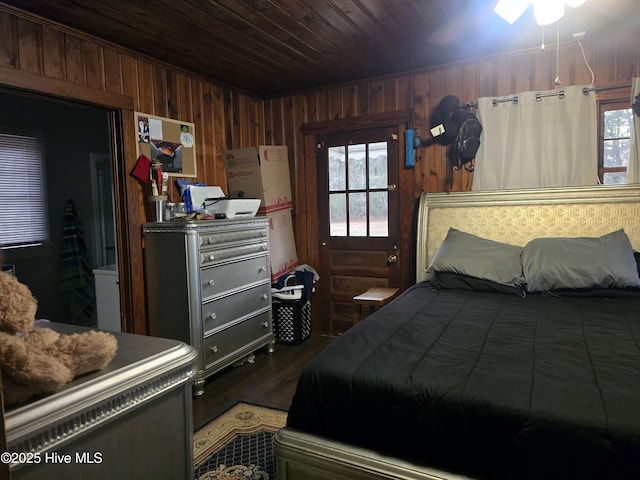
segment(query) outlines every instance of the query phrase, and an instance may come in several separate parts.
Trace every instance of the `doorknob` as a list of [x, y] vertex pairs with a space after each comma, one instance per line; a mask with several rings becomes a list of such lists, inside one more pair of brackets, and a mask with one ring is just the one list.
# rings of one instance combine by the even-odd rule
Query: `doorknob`
[[397, 262], [397, 255], [393, 254], [388, 256], [388, 263], [393, 263]]
[[397, 185], [395, 184], [390, 184], [390, 186], [389, 184], [387, 188], [388, 190], [389, 191], [394, 191], [397, 187]]

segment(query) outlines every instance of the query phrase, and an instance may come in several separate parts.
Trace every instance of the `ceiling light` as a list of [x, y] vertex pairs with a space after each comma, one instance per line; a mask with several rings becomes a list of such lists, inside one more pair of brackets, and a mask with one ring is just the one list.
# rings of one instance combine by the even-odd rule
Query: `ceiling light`
[[587, 0], [499, 0], [494, 8], [495, 12], [510, 24], [512, 24], [523, 14], [530, 4], [533, 4], [534, 15], [538, 25], [547, 25], [558, 21], [564, 14], [564, 8], [565, 4], [575, 8], [580, 6]]
[[512, 25], [524, 12], [530, 4], [530, 0], [499, 0], [497, 4], [493, 10], [499, 15], [506, 21]]
[[535, 0], [533, 3], [533, 8], [534, 14], [537, 24], [542, 26], [552, 24], [564, 16], [564, 2], [556, 0]]

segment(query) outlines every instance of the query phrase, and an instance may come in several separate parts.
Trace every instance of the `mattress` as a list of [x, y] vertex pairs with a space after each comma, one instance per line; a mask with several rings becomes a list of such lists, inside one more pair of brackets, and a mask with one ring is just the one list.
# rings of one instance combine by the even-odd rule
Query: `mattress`
[[286, 426], [445, 470], [478, 478], [597, 478], [640, 479], [640, 298], [566, 297], [543, 295], [520, 296], [464, 290], [438, 290], [424, 281], [332, 342], [302, 373], [289, 412]]

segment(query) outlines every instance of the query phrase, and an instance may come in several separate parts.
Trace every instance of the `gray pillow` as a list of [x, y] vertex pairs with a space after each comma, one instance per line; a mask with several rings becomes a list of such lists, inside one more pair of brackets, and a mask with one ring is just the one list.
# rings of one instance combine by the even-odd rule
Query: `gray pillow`
[[555, 238], [540, 238], [530, 241], [522, 250], [522, 265], [528, 292], [541, 292], [559, 289], [640, 287], [640, 279], [631, 244], [624, 230], [621, 229], [601, 237]]
[[454, 273], [494, 282], [498, 284], [517, 287], [523, 283], [522, 270], [520, 261], [521, 247], [487, 239], [452, 228], [450, 228], [443, 242], [436, 253], [427, 271], [432, 272], [443, 272]]

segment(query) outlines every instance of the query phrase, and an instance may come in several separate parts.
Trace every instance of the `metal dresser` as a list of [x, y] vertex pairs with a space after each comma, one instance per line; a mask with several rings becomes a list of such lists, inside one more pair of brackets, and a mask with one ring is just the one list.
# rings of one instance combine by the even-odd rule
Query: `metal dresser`
[[[194, 476], [193, 463], [192, 383], [195, 373], [196, 352], [193, 347], [176, 340], [113, 332], [118, 342], [118, 350], [113, 360], [103, 369], [80, 376], [67, 385], [59, 392], [18, 405], [8, 407], [5, 416], [8, 451], [3, 453], [3, 461], [10, 461], [11, 477], [15, 480], [64, 480], [73, 478], [99, 480], [122, 479], [188, 479]], [[44, 325], [63, 334], [82, 333], [88, 328], [56, 323]]]
[[150, 335], [180, 340], [193, 346], [198, 352], [198, 370], [193, 387], [194, 396], [203, 395], [205, 378], [230, 365], [250, 358], [256, 350], [267, 345], [271, 353], [275, 342], [272, 329], [271, 290], [268, 233], [270, 221], [265, 217], [254, 217], [246, 219], [222, 220], [153, 222], [143, 225], [144, 254], [147, 308]]

